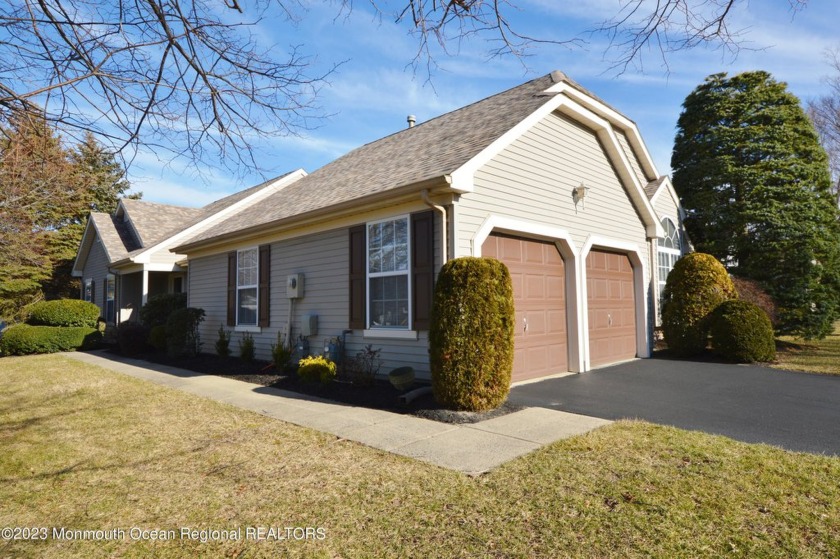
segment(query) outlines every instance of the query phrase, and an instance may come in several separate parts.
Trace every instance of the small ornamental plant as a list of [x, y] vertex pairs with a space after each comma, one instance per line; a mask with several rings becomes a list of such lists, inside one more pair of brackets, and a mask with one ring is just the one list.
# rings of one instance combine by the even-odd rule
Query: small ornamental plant
[[225, 359], [230, 355], [230, 347], [231, 335], [229, 331], [225, 330], [224, 326], [220, 324], [218, 331], [218, 338], [215, 344], [216, 354]]
[[255, 343], [253, 337], [250, 332], [245, 332], [242, 338], [239, 342], [241, 360], [246, 363], [252, 363], [255, 358]]
[[335, 379], [337, 370], [335, 363], [328, 359], [322, 356], [303, 357], [299, 362], [298, 375], [302, 380], [313, 383], [318, 382], [322, 384], [328, 384]]
[[277, 343], [271, 345], [272, 360], [275, 367], [278, 372], [282, 372], [285, 371], [291, 360], [293, 352], [291, 347], [287, 346], [284, 342], [282, 333], [278, 331], [277, 338]]

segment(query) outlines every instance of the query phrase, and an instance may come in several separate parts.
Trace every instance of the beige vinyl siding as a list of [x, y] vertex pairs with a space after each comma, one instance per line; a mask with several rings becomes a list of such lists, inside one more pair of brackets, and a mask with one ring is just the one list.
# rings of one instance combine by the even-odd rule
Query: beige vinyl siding
[[85, 282], [91, 278], [95, 283], [93, 302], [99, 307], [103, 317], [105, 313], [103, 302], [103, 297], [108, 269], [109, 261], [106, 253], [97, 235], [92, 245], [87, 258], [81, 279], [82, 292], [81, 294], [83, 299]]
[[632, 148], [626, 135], [623, 131], [615, 130], [616, 136], [621, 147], [630, 163], [633, 170], [640, 183], [643, 187], [651, 180], [655, 179], [657, 177], [646, 177], [639, 160]]
[[[218, 330], [220, 325], [226, 325], [227, 271], [227, 254], [218, 254], [194, 259], [189, 262], [187, 279], [188, 306], [201, 309], [205, 310], [205, 318], [200, 327], [200, 334], [204, 352], [215, 353], [215, 343], [218, 338]], [[231, 347], [232, 353], [237, 354], [238, 346], [235, 341]]]
[[[502, 216], [564, 229], [572, 236], [575, 251], [579, 251], [590, 234], [636, 244], [646, 263], [648, 259], [645, 228], [596, 136], [592, 131], [557, 113], [552, 113], [480, 169], [475, 175], [475, 191], [462, 196], [455, 209], [458, 225], [457, 256], [472, 255], [472, 239], [489, 215]], [[571, 191], [582, 183], [589, 188], [586, 199], [575, 207]]]
[[663, 185], [663, 187], [654, 201], [653, 206], [658, 218], [661, 220], [666, 217], [672, 220], [677, 227], [681, 227], [681, 223], [679, 219], [679, 211], [677, 206], [672, 197]]
[[[270, 313], [270, 325], [253, 334], [258, 359], [270, 359], [270, 347], [276, 342], [278, 334], [285, 332], [290, 302], [286, 294], [287, 275], [301, 273], [304, 277], [304, 296], [293, 302], [292, 338], [297, 341], [304, 316], [318, 315], [318, 334], [309, 337], [310, 353], [320, 356], [328, 339], [340, 337], [349, 324], [349, 231], [342, 228], [325, 232], [289, 239], [271, 244]], [[189, 306], [204, 308], [206, 315], [201, 332], [205, 352], [212, 352], [220, 324], [226, 324], [227, 272], [227, 253], [189, 260]], [[358, 330], [346, 335], [347, 355], [352, 357], [368, 344], [381, 349], [382, 364], [381, 375], [398, 366], [413, 366], [420, 376], [428, 376], [427, 332], [421, 332], [419, 340], [367, 339]], [[242, 333], [233, 332], [231, 346], [234, 355], [238, 354]]]

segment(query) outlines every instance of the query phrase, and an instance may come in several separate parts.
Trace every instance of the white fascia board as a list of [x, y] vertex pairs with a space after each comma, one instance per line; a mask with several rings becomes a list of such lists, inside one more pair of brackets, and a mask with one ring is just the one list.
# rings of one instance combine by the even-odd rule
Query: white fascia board
[[[101, 235], [97, 227], [92, 215], [89, 215], [88, 221], [73, 265], [71, 276], [76, 277], [81, 277], [82, 271], [79, 267], [79, 259], [82, 253], [82, 247], [84, 247], [86, 242], [90, 242], [86, 250], [86, 258], [89, 257], [90, 250], [92, 250], [93, 244], [97, 237], [101, 239]], [[104, 243], [101, 243], [102, 248], [105, 253], [109, 263], [111, 263], [112, 259]], [[93, 237], [89, 237], [89, 235], [94, 235]]]
[[656, 167], [636, 124], [631, 120], [599, 100], [593, 98], [564, 82], [560, 82], [546, 91], [562, 93], [568, 96], [597, 114], [608, 120], [613, 124], [624, 131], [634, 151], [640, 155], [640, 162], [647, 175], [658, 179], [659, 175]]
[[[150, 263], [155, 252], [166, 250], [170, 247], [200, 231], [264, 199], [268, 196], [282, 189], [307, 175], [306, 170], [298, 169], [282, 177], [256, 192], [203, 220], [198, 223], [171, 236], [141, 252], [130, 259], [134, 262], [145, 264]], [[184, 259], [188, 256], [178, 254]]]
[[647, 237], [664, 237], [664, 232], [655, 211], [644, 190], [644, 186], [640, 182], [632, 168], [626, 154], [620, 145], [610, 122], [574, 101], [569, 101], [562, 104], [559, 109], [562, 113], [594, 130], [600, 139], [620, 178], [628, 187], [629, 196], [644, 220]]

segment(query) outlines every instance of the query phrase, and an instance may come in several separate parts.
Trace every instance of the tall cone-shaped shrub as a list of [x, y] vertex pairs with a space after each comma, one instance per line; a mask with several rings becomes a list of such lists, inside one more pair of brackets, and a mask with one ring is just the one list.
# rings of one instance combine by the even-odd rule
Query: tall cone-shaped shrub
[[707, 347], [710, 315], [714, 309], [724, 301], [737, 298], [737, 292], [732, 281], [723, 265], [714, 256], [704, 253], [690, 253], [679, 259], [668, 276], [664, 292], [662, 314], [662, 322], [664, 338], [669, 348], [679, 355], [690, 356], [701, 352]]
[[509, 392], [513, 360], [514, 311], [512, 282], [507, 267], [497, 259], [465, 257], [449, 261], [441, 270], [435, 288], [429, 337], [429, 350], [434, 396], [440, 404], [450, 409], [480, 411], [496, 408], [504, 402]]

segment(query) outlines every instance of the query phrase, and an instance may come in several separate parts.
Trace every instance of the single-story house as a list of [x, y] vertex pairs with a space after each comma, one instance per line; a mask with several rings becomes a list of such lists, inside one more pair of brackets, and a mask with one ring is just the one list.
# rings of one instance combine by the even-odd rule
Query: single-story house
[[189, 208], [129, 199], [121, 200], [113, 215], [93, 211], [89, 216], [72, 271], [72, 275], [81, 279], [81, 298], [99, 305], [104, 320], [110, 325], [139, 320], [138, 311], [151, 295], [186, 292], [187, 284], [186, 256], [170, 250], [178, 242], [205, 229], [269, 195], [306, 174], [301, 169], [216, 201], [202, 208]]
[[414, 125], [356, 149], [306, 176], [302, 172], [287, 184], [221, 216], [206, 216], [213, 224], [180, 231], [159, 244], [173, 255], [173, 266], [186, 267], [189, 305], [206, 310], [201, 337], [211, 345], [221, 324], [233, 331], [234, 341], [247, 332], [255, 339], [258, 356], [266, 358], [279, 336], [307, 337], [312, 353], [319, 353], [333, 339], [345, 337], [348, 356], [369, 344], [382, 350], [383, 370], [410, 364], [421, 376], [428, 376], [428, 328], [435, 275], [446, 260], [463, 256], [492, 256], [506, 263], [513, 277], [516, 314], [514, 382], [570, 371], [581, 372], [607, 364], [650, 355], [661, 284], [685, 246], [680, 204], [668, 178], [658, 174], [635, 123], [558, 71], [545, 76], [428, 121]]

